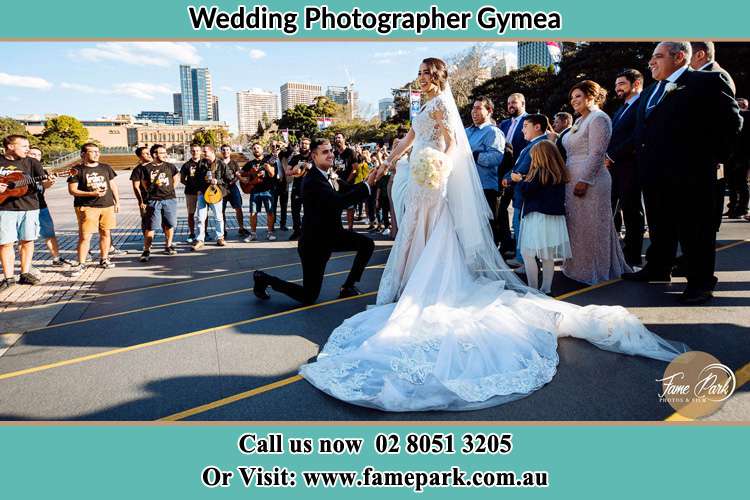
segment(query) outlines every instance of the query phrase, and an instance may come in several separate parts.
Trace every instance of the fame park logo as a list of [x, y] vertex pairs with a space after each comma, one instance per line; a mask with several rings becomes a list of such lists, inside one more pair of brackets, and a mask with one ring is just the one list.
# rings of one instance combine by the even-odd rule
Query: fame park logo
[[665, 402], [671, 405], [681, 416], [693, 419], [707, 416], [717, 411], [732, 395], [736, 388], [736, 378], [733, 371], [713, 356], [705, 352], [697, 351], [692, 351], [683, 354], [674, 359], [666, 368], [663, 378], [655, 380], [662, 383], [662, 389], [658, 395], [660, 402]]

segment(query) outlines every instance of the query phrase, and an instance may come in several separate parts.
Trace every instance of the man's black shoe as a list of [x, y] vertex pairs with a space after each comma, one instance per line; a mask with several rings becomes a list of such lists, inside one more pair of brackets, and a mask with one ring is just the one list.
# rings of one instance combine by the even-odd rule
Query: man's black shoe
[[671, 282], [670, 273], [663, 274], [659, 273], [654, 273], [645, 268], [637, 272], [629, 273], [622, 273], [622, 279], [629, 281], [648, 282]]
[[672, 268], [671, 275], [673, 277], [686, 277], [687, 275], [687, 271], [683, 265], [677, 264]]
[[340, 299], [361, 295], [362, 292], [353, 285], [349, 286], [343, 286], [340, 291], [339, 298]]
[[678, 298], [679, 302], [684, 305], [699, 305], [703, 304], [707, 302], [713, 298], [713, 294], [711, 290], [705, 289], [691, 289], [689, 286]]
[[17, 284], [36, 285], [41, 282], [41, 279], [34, 275], [30, 273], [21, 273], [18, 280]]
[[267, 275], [261, 271], [255, 271], [253, 274], [254, 284], [253, 291], [255, 296], [260, 299], [265, 300], [270, 299], [270, 295], [266, 291], [268, 284]]
[[289, 238], [289, 241], [293, 241], [298, 239], [300, 235], [300, 234], [297, 230], [293, 231]]

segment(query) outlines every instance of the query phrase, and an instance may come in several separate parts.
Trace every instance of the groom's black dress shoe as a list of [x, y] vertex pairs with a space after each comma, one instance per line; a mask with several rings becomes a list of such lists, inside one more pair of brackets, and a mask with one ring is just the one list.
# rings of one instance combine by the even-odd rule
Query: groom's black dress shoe
[[645, 268], [637, 272], [629, 273], [623, 273], [621, 278], [628, 281], [649, 282], [655, 281], [658, 282], [670, 282], [671, 278], [669, 273], [656, 273], [652, 272], [646, 268]]
[[357, 296], [363, 293], [353, 285], [349, 286], [344, 286], [340, 289], [339, 299]]
[[713, 275], [710, 285], [707, 287], [691, 287], [690, 284], [678, 298], [678, 302], [685, 305], [700, 305], [709, 301], [713, 296], [713, 292], [719, 279]]
[[254, 283], [253, 292], [256, 297], [260, 299], [266, 300], [270, 299], [270, 295], [268, 294], [266, 290], [269, 285], [267, 279], [268, 275], [261, 271], [255, 271], [253, 274]]

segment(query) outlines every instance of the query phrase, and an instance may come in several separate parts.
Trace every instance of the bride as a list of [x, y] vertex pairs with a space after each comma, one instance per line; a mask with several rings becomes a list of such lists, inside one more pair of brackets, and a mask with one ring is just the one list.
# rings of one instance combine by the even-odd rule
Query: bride
[[449, 86], [446, 65], [440, 59], [428, 58], [421, 63], [417, 79], [426, 102], [414, 119], [411, 131], [398, 145], [389, 160], [392, 166], [411, 145], [410, 163], [398, 165], [411, 171], [401, 199], [394, 201], [403, 205], [399, 230], [380, 283], [376, 305], [352, 317], [336, 328], [314, 362], [301, 366], [300, 374], [316, 387], [334, 397], [353, 404], [390, 411], [471, 410], [502, 404], [528, 395], [553, 379], [558, 362], [557, 337], [570, 336], [585, 339], [601, 349], [669, 361], [688, 348], [668, 342], [647, 330], [639, 320], [622, 307], [600, 306], [581, 307], [552, 299], [527, 286], [505, 265], [494, 246], [488, 220], [490, 216], [467, 139]]

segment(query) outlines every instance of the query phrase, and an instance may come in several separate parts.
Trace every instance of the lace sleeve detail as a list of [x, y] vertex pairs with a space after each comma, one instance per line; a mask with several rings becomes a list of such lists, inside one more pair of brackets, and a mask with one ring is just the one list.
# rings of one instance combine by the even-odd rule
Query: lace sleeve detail
[[442, 143], [441, 139], [445, 130], [449, 131], [449, 133], [453, 133], [450, 128], [447, 108], [441, 97], [437, 97], [434, 104], [429, 111], [429, 116], [433, 125], [430, 134], [430, 142], [435, 143]]
[[611, 123], [609, 118], [603, 113], [593, 117], [588, 127], [588, 155], [586, 161], [586, 165], [582, 175], [578, 181], [593, 185], [598, 174], [604, 166], [604, 161], [611, 134]]

